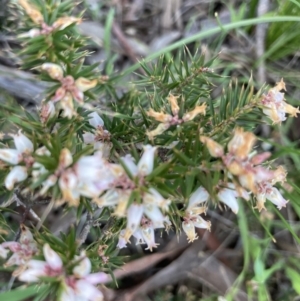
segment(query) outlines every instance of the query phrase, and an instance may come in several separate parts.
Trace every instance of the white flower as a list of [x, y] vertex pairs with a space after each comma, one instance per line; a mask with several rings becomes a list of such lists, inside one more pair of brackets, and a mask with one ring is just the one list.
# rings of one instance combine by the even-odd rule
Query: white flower
[[239, 207], [237, 199], [238, 195], [238, 194], [236, 191], [236, 190], [228, 188], [222, 188], [217, 195], [220, 201], [222, 202], [226, 205], [236, 214], [237, 214]]
[[197, 234], [195, 230], [195, 226], [197, 228], [201, 228], [210, 230], [211, 225], [210, 221], [206, 221], [199, 216], [186, 216], [183, 221], [182, 224], [183, 231], [186, 233], [188, 241], [191, 242], [192, 242], [198, 238]]
[[[0, 159], [4, 161], [13, 165], [16, 165], [23, 161], [29, 165], [32, 160], [29, 155], [34, 151], [33, 143], [24, 135], [20, 132], [16, 135], [12, 135], [15, 145], [16, 149], [0, 149]], [[14, 184], [25, 180], [28, 176], [27, 171], [27, 167], [23, 166], [14, 166], [11, 170], [5, 179], [4, 183], [6, 188], [9, 190], [13, 190]]]
[[121, 157], [122, 162], [123, 162], [132, 175], [132, 176], [136, 176], [138, 175], [142, 177], [142, 176], [146, 176], [150, 174], [153, 171], [154, 159], [155, 154], [157, 147], [153, 147], [150, 145], [145, 145], [144, 147], [143, 145], [144, 152], [137, 165], [136, 164], [133, 159], [131, 155], [126, 155], [125, 157]]
[[149, 188], [148, 193], [145, 193], [143, 197], [143, 200], [144, 204], [150, 204], [155, 205], [161, 208], [165, 211], [168, 211], [169, 208], [168, 208], [171, 202], [170, 200], [163, 198], [163, 197], [157, 190], [153, 188]]
[[28, 176], [27, 172], [27, 168], [24, 166], [16, 166], [12, 168], [9, 173], [6, 177], [4, 182], [5, 186], [8, 190], [12, 190], [14, 186], [15, 183], [18, 183], [24, 181], [27, 177]]
[[129, 241], [129, 239], [131, 236], [137, 229], [140, 224], [140, 223], [143, 213], [144, 210], [143, 205], [134, 203], [132, 204], [131, 204], [127, 210], [127, 224], [125, 233], [124, 237], [126, 241]]
[[269, 200], [274, 204], [276, 205], [278, 209], [282, 209], [282, 207], [286, 207], [286, 205], [288, 202], [289, 201], [285, 200], [277, 188], [273, 187], [272, 188], [268, 190], [268, 191], [265, 195], [265, 197]]
[[52, 250], [48, 244], [43, 245], [43, 253], [46, 261], [38, 260], [30, 260], [27, 264], [27, 269], [19, 275], [19, 280], [25, 282], [38, 282], [40, 277], [56, 277], [63, 274], [63, 265], [62, 261], [60, 257], [56, 252]]
[[201, 186], [193, 193], [192, 194], [189, 199], [187, 210], [191, 210], [192, 209], [198, 205], [206, 202], [209, 198], [209, 194], [205, 188]]

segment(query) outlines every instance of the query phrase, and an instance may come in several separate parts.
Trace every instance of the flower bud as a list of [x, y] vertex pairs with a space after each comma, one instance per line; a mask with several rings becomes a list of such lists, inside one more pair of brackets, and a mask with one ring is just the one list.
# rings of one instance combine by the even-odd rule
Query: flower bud
[[156, 129], [151, 131], [149, 131], [146, 133], [149, 138], [149, 139], [153, 139], [156, 136], [161, 134], [165, 131], [170, 127], [170, 125], [166, 123], [160, 123]]
[[76, 87], [82, 92], [84, 92], [95, 87], [96, 86], [98, 82], [97, 79], [91, 80], [85, 79], [87, 78], [79, 77], [75, 82]]
[[14, 184], [20, 182], [24, 181], [27, 177], [28, 176], [26, 167], [22, 166], [14, 166], [6, 177], [4, 182], [5, 186], [8, 190], [12, 190], [14, 186]]
[[148, 116], [153, 118], [157, 121], [161, 122], [162, 123], [168, 123], [172, 118], [172, 116], [168, 114], [166, 114], [162, 112], [158, 112], [154, 111], [151, 107], [150, 109], [147, 113]]
[[166, 99], [169, 101], [173, 115], [178, 115], [179, 109], [180, 109], [178, 105], [177, 98], [179, 98], [179, 96], [175, 96], [171, 94], [170, 94], [168, 98]]
[[191, 111], [185, 114], [184, 113], [183, 119], [185, 122], [193, 120], [198, 114], [200, 114], [205, 115], [206, 113], [206, 107], [207, 107], [206, 103], [204, 103], [200, 106], [197, 106]]
[[153, 171], [154, 159], [155, 154], [157, 147], [153, 147], [150, 145], [146, 145], [144, 146], [143, 147], [144, 151], [142, 156], [137, 166], [140, 175], [148, 175]]
[[63, 77], [63, 70], [59, 65], [51, 63], [44, 63], [41, 68], [42, 68], [42, 70], [46, 71], [51, 78], [57, 80], [61, 80]]
[[212, 157], [222, 157], [224, 153], [223, 147], [212, 139], [208, 137], [204, 136], [200, 136], [200, 141], [205, 144], [208, 149], [209, 152]]

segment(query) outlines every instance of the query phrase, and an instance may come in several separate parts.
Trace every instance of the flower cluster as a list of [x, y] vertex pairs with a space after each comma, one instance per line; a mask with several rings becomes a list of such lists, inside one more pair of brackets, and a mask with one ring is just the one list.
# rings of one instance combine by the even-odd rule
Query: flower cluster
[[179, 125], [185, 122], [193, 120], [196, 116], [200, 114], [205, 115], [206, 113], [206, 103], [204, 103], [200, 106], [197, 105], [192, 111], [185, 113], [180, 119], [179, 114], [180, 108], [177, 100], [180, 96], [175, 96], [171, 94], [167, 99], [171, 108], [172, 114], [168, 114], [162, 111], [161, 112], [157, 112], [152, 109], [150, 109], [147, 113], [148, 116], [153, 118], [160, 123], [155, 130], [147, 132], [148, 137], [151, 139], [156, 136], [161, 134], [165, 131], [171, 126], [175, 125]]
[[39, 282], [42, 277], [49, 277], [60, 283], [61, 289], [61, 293], [58, 300], [65, 301], [81, 300], [84, 301], [99, 301], [103, 300], [103, 293], [94, 285], [110, 281], [110, 278], [105, 272], [91, 273], [91, 263], [88, 257], [87, 257], [83, 251], [80, 256], [75, 256], [73, 263], [72, 273], [68, 273], [68, 269], [64, 265], [60, 256], [46, 243], [43, 248], [44, 261], [33, 259], [29, 260], [26, 265], [27, 269], [20, 273], [18, 277], [20, 281], [27, 282]]
[[41, 35], [48, 35], [53, 32], [58, 30], [62, 30], [74, 23], [78, 24], [82, 22], [81, 18], [69, 17], [62, 17], [57, 19], [52, 25], [48, 25], [44, 20], [44, 18], [40, 11], [33, 5], [29, 3], [25, 0], [18, 0], [18, 2], [23, 9], [24, 9], [26, 13], [35, 24], [39, 26], [39, 28], [34, 28], [32, 29], [28, 32], [21, 35], [20, 36], [20, 37], [25, 38], [27, 37], [32, 38]]
[[270, 170], [261, 164], [272, 155], [268, 152], [257, 154], [251, 153], [252, 148], [256, 140], [254, 133], [246, 132], [241, 128], [236, 128], [233, 137], [227, 145], [228, 152], [225, 154], [223, 147], [209, 137], [200, 136], [200, 140], [206, 145], [211, 155], [216, 158], [221, 158], [230, 178], [234, 179], [233, 177], [237, 178], [239, 182], [230, 183], [228, 184], [230, 189], [223, 191], [223, 200], [227, 199], [227, 205], [232, 208], [237, 207], [236, 196], [249, 200], [249, 193], [253, 193], [257, 200], [257, 208], [260, 210], [264, 209], [264, 202], [267, 199], [274, 203], [280, 209], [286, 206], [287, 201], [283, 198], [278, 189], [272, 186], [276, 183], [285, 181], [286, 173], [283, 167], [280, 167], [276, 170]]
[[44, 63], [41, 68], [48, 73], [49, 76], [53, 79], [60, 82], [61, 86], [56, 90], [55, 95], [51, 100], [54, 103], [60, 101], [60, 106], [64, 112], [64, 116], [68, 118], [72, 118], [76, 113], [73, 100], [75, 100], [79, 105], [83, 104], [84, 98], [84, 92], [96, 86], [98, 82], [98, 79], [91, 80], [81, 77], [75, 80], [73, 76], [69, 75], [64, 77], [64, 72], [61, 66], [51, 63]]
[[13, 275], [18, 276], [25, 269], [28, 262], [32, 257], [38, 253], [38, 249], [36, 243], [33, 238], [32, 234], [29, 230], [25, 225], [21, 224], [20, 228], [21, 232], [19, 242], [13, 241], [3, 242], [0, 246], [0, 257], [6, 259], [10, 250], [13, 254], [6, 262], [4, 265], [6, 267], [16, 265], [20, 267], [14, 271]]
[[282, 78], [281, 81], [277, 83], [275, 87], [270, 89], [267, 94], [263, 95], [261, 102], [263, 106], [263, 112], [271, 119], [274, 124], [281, 123], [281, 122], [286, 120], [286, 114], [290, 114], [292, 117], [296, 117], [300, 113], [299, 108], [295, 108], [284, 101], [284, 93], [279, 92], [282, 90], [286, 91], [286, 87], [284, 82]]

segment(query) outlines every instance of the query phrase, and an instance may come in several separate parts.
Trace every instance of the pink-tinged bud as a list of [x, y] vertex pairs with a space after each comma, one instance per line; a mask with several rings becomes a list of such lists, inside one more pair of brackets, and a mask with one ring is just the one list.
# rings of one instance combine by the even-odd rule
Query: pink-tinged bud
[[138, 173], [138, 168], [133, 157], [131, 155], [127, 154], [126, 156], [120, 158], [123, 163], [129, 171], [132, 176], [136, 176]]
[[144, 212], [146, 216], [150, 219], [157, 229], [158, 228], [164, 228], [165, 217], [160, 210], [158, 206], [150, 204], [146, 204], [144, 207]]
[[55, 115], [55, 107], [52, 101], [50, 101], [48, 102], [43, 104], [40, 111], [40, 118], [42, 123], [45, 123], [51, 118]]
[[98, 82], [97, 79], [91, 80], [85, 79], [87, 78], [79, 77], [75, 82], [76, 87], [82, 92], [84, 92], [95, 87], [96, 86]]
[[0, 159], [8, 163], [15, 165], [19, 163], [22, 160], [22, 156], [18, 150], [14, 149], [0, 149]]
[[61, 30], [65, 29], [65, 28], [74, 23], [79, 24], [83, 21], [81, 20], [83, 19], [74, 17], [70, 16], [72, 17], [62, 17], [58, 19], [52, 24], [53, 28]]
[[91, 263], [89, 259], [85, 256], [73, 269], [73, 275], [77, 277], [78, 278], [82, 278], [90, 274], [91, 270]]
[[208, 137], [204, 136], [200, 136], [200, 141], [205, 144], [209, 152], [212, 157], [222, 157], [224, 153], [224, 151], [223, 147], [212, 139]]
[[48, 74], [52, 79], [59, 80], [63, 79], [63, 70], [59, 65], [51, 63], [44, 63], [41, 68], [42, 68], [42, 70], [47, 72]]
[[166, 131], [170, 126], [170, 124], [166, 123], [160, 123], [157, 128], [151, 131], [149, 131], [146, 133], [150, 140], [151, 138], [151, 141], [154, 137], [159, 135]]
[[210, 197], [208, 192], [207, 191], [204, 187], [201, 186], [190, 196], [188, 205], [187, 210], [189, 210], [197, 206], [198, 205], [203, 203], [207, 201], [209, 198]]
[[266, 195], [265, 195], [267, 199], [277, 206], [277, 207], [279, 210], [283, 208], [281, 207], [286, 207], [286, 205], [288, 202], [289, 201], [285, 200], [277, 188], [273, 187], [267, 191]]
[[244, 132], [244, 128], [236, 128], [234, 132], [234, 136], [233, 137], [228, 144], [228, 151], [232, 154], [243, 160], [247, 157], [253, 146], [256, 140], [256, 136], [253, 133], [249, 132]]
[[150, 145], [146, 145], [144, 146], [143, 147], [144, 151], [142, 156], [141, 159], [140, 159], [137, 167], [140, 175], [148, 175], [153, 171], [154, 159], [155, 154], [157, 147], [153, 147]]
[[205, 116], [206, 114], [206, 107], [207, 107], [206, 103], [204, 103], [200, 106], [197, 106], [191, 111], [185, 114], [184, 115], [182, 119], [186, 122], [189, 121], [193, 120], [196, 116], [200, 114]]
[[169, 101], [173, 115], [178, 115], [179, 109], [180, 109], [178, 105], [178, 101], [176, 100], [181, 96], [175, 96], [171, 94], [170, 94], [168, 98], [166, 99]]
[[8, 190], [12, 190], [14, 187], [15, 183], [18, 183], [24, 181], [27, 177], [28, 176], [26, 167], [22, 166], [14, 166], [6, 177], [4, 182], [5, 186]]
[[268, 159], [272, 155], [271, 152], [263, 152], [265, 153], [258, 154], [252, 157], [250, 161], [253, 165], [258, 165], [262, 163]]
[[198, 239], [198, 235], [196, 233], [194, 225], [192, 221], [190, 220], [186, 221], [183, 221], [182, 224], [182, 228], [185, 233], [186, 233], [187, 237], [189, 243], [194, 241], [194, 240]]
[[66, 148], [64, 148], [63, 150], [62, 148], [59, 158], [59, 168], [62, 169], [60, 168], [64, 169], [70, 166], [73, 162], [73, 160], [71, 152]]
[[28, 138], [19, 131], [19, 133], [15, 135], [10, 135], [13, 137], [16, 148], [19, 152], [20, 153], [32, 153], [34, 149], [33, 144]]
[[99, 126], [103, 127], [104, 126], [104, 122], [102, 118], [97, 114], [99, 113], [93, 112], [89, 114], [88, 113], [89, 123], [89, 124], [95, 128], [98, 128]]
[[[66, 96], [66, 89], [63, 87], [59, 87], [56, 91], [54, 97], [52, 97], [51, 102], [55, 103], [65, 98]], [[71, 95], [70, 96], [71, 98]]]
[[143, 214], [144, 208], [144, 206], [139, 204], [134, 203], [130, 205], [127, 211], [127, 224], [124, 236], [124, 238], [127, 242], [131, 236], [137, 229], [139, 225]]
[[62, 270], [63, 264], [63, 263], [59, 255], [53, 250], [52, 250], [50, 246], [46, 243], [43, 247], [43, 252], [45, 259], [47, 263], [53, 270], [58, 271]]
[[146, 227], [142, 227], [141, 230], [142, 236], [145, 241], [147, 245], [147, 248], [144, 250], [150, 250], [152, 252], [154, 247], [155, 249], [160, 244], [155, 243], [155, 241], [154, 228], [152, 226], [148, 226]]
[[84, 98], [84, 93], [77, 88], [76, 87], [72, 89], [71, 94], [73, 96], [74, 100], [80, 104], [83, 104]]
[[237, 198], [236, 200], [237, 194], [237, 193], [235, 190], [227, 188], [222, 188], [218, 194], [217, 195], [220, 201], [226, 205], [236, 214], [237, 214], [239, 208]]
[[147, 113], [148, 116], [153, 118], [157, 121], [161, 122], [162, 123], [167, 123], [171, 121], [172, 117], [171, 115], [163, 113], [164, 112], [158, 112], [154, 111], [151, 107], [150, 109]]

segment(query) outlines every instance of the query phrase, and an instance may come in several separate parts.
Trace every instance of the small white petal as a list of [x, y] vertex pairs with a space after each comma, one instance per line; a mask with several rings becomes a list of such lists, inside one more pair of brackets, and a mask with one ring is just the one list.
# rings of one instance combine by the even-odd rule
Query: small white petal
[[138, 170], [141, 175], [149, 175], [153, 170], [154, 162], [154, 158], [157, 147], [153, 147], [150, 145], [145, 145], [144, 147], [143, 145], [144, 151], [144, 152], [138, 164]]
[[43, 253], [46, 260], [46, 261], [53, 270], [58, 270], [62, 269], [63, 265], [63, 263], [60, 257], [55, 251], [50, 248], [49, 244], [45, 244], [43, 247]]
[[266, 196], [267, 199], [277, 206], [278, 209], [282, 209], [282, 207], [286, 207], [286, 205], [288, 202], [289, 201], [285, 200], [277, 188], [273, 187], [272, 187], [271, 191], [268, 191], [265, 196]]
[[138, 172], [138, 168], [134, 161], [134, 158], [130, 155], [129, 154], [125, 156], [120, 158], [131, 174], [132, 176], [136, 176]]
[[85, 280], [92, 284], [106, 283], [110, 281], [111, 279], [111, 277], [107, 274], [103, 272], [97, 272], [99, 273], [94, 273], [90, 274], [85, 277]]
[[76, 295], [90, 301], [102, 301], [103, 299], [103, 295], [101, 291], [99, 290], [93, 285], [87, 281], [85, 280], [77, 280], [75, 286]]
[[0, 257], [4, 259], [8, 258], [7, 257], [7, 253], [8, 255], [9, 250], [6, 250], [0, 243]]
[[8, 163], [15, 165], [19, 163], [22, 159], [22, 155], [21, 154], [18, 150], [14, 149], [0, 149], [0, 159]]
[[102, 118], [95, 112], [91, 112], [93, 113], [88, 114], [89, 120], [90, 125], [94, 127], [95, 128], [97, 128], [99, 126], [104, 126], [104, 122]]
[[127, 247], [127, 242], [125, 238], [125, 231], [126, 233], [125, 229], [124, 229], [120, 231], [119, 239], [118, 242], [117, 247], [120, 249]]
[[236, 215], [237, 213], [239, 208], [237, 198], [236, 200], [237, 194], [238, 193], [234, 190], [227, 188], [222, 188], [218, 194], [219, 200], [229, 207]]
[[16, 148], [19, 152], [20, 153], [32, 153], [34, 149], [33, 143], [24, 135], [20, 132], [16, 135], [12, 135]]
[[143, 200], [145, 204], [151, 204], [156, 205], [161, 208], [165, 211], [168, 211], [168, 208], [171, 202], [170, 200], [166, 200], [156, 189], [152, 188], [150, 188], [149, 191], [149, 193], [145, 193], [143, 197]]
[[91, 271], [91, 263], [88, 257], [84, 257], [73, 269], [73, 273], [77, 278], [81, 278], [88, 275]]
[[211, 222], [209, 221], [204, 220], [204, 219], [199, 216], [197, 216], [195, 220], [196, 221], [193, 221], [194, 226], [198, 228], [206, 229], [210, 230], [211, 226]]
[[201, 186], [190, 196], [188, 205], [187, 209], [190, 209], [202, 203], [206, 202], [209, 198], [209, 194], [205, 188]]
[[25, 180], [27, 177], [28, 176], [26, 167], [22, 166], [16, 166], [14, 167], [13, 167], [5, 179], [5, 186], [8, 190], [12, 190], [14, 186], [14, 184]]
[[92, 133], [87, 132], [83, 134], [83, 140], [85, 144], [94, 144], [95, 142], [95, 135]]
[[149, 204], [146, 204], [144, 207], [144, 212], [146, 216], [156, 225], [156, 228], [164, 228], [164, 223], [166, 219], [165, 217], [160, 210], [158, 206], [153, 205]]

